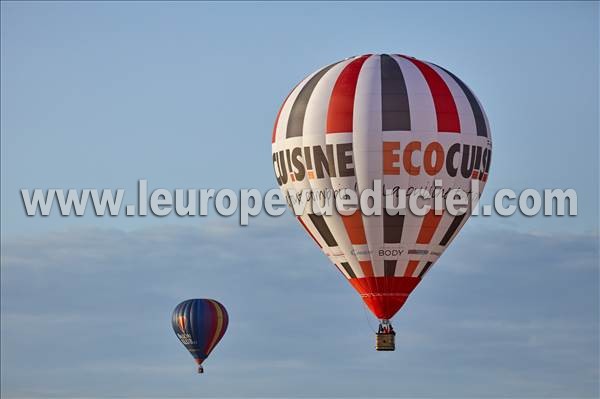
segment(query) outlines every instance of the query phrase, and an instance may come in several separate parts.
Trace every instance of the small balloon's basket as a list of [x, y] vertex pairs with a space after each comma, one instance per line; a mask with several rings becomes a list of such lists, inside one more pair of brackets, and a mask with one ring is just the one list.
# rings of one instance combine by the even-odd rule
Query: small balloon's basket
[[376, 333], [376, 344], [375, 349], [378, 351], [395, 351], [395, 333]]

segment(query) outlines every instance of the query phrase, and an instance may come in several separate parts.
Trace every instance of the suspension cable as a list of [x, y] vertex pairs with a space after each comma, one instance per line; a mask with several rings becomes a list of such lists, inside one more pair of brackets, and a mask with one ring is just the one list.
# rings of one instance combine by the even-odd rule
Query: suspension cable
[[367, 308], [366, 304], [363, 303], [363, 308], [365, 317], [367, 324], [374, 334], [375, 333], [376, 333], [375, 329], [372, 326], [367, 312]]

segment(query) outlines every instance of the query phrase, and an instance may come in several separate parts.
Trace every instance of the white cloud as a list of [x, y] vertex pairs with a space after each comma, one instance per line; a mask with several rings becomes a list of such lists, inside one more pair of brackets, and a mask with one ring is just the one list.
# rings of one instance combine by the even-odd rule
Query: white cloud
[[151, 230], [78, 229], [26, 237], [4, 237], [2, 255], [2, 393], [7, 396], [194, 396], [199, 383], [190, 356], [180, 347], [169, 326], [170, 311], [181, 300], [191, 297], [213, 297], [226, 304], [231, 316], [230, 331], [207, 362], [207, 373], [201, 382], [203, 394], [219, 396], [426, 396], [430, 397], [509, 396], [592, 396], [598, 393], [598, 301], [597, 236], [547, 236], [503, 231], [469, 232], [455, 242], [397, 315], [398, 345], [396, 353], [377, 353], [372, 349], [373, 338], [359, 298], [298, 226], [271, 218], [240, 229], [237, 225], [167, 226]]

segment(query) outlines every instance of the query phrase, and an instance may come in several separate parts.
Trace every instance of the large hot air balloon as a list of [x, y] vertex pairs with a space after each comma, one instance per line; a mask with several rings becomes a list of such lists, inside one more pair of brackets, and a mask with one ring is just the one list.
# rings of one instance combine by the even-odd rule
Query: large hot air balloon
[[[381, 321], [376, 343], [377, 350], [394, 350], [394, 333], [390, 321], [455, 237], [470, 215], [470, 210], [463, 214], [439, 213], [433, 209], [421, 215], [387, 206], [385, 200], [404, 189], [407, 195], [420, 189], [442, 196], [454, 187], [469, 193], [474, 186], [481, 192], [488, 178], [492, 148], [489, 124], [481, 104], [466, 84], [451, 72], [437, 65], [403, 55], [387, 54], [369, 55], [351, 57], [324, 67], [309, 75], [292, 90], [279, 110], [272, 134], [272, 157], [276, 178], [289, 204], [299, 203], [301, 190], [311, 190], [311, 199], [323, 200], [330, 193], [339, 193], [348, 188], [359, 194], [366, 189], [373, 189], [377, 180], [382, 183], [384, 211], [379, 215], [367, 215], [360, 210], [352, 214], [321, 215], [311, 201], [297, 219], [305, 230], [360, 295], [370, 310]], [[441, 180], [441, 186], [434, 192], [435, 180]], [[433, 206], [433, 199], [423, 202]]]
[[178, 338], [194, 358], [198, 366], [198, 372], [203, 373], [202, 363], [206, 359], [225, 333], [228, 326], [228, 315], [226, 310], [223, 305], [216, 301], [211, 299], [189, 299], [177, 305], [172, 314], [172, 326]]

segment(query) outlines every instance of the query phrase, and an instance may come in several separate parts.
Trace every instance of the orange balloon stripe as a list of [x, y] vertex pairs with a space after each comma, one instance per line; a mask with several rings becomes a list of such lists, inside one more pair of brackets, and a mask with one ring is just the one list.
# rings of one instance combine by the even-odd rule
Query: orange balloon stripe
[[373, 267], [372, 266], [372, 262], [370, 261], [359, 261], [361, 268], [365, 277], [374, 277]]
[[413, 274], [420, 262], [416, 260], [413, 260], [409, 261], [404, 274], [405, 277], [412, 277]]
[[429, 244], [441, 220], [443, 215], [436, 215], [434, 209], [432, 209], [425, 215], [417, 240], [417, 244]]
[[362, 245], [367, 244], [362, 218], [361, 212], [358, 210], [351, 215], [341, 215], [345, 228], [350, 240], [353, 245]]

